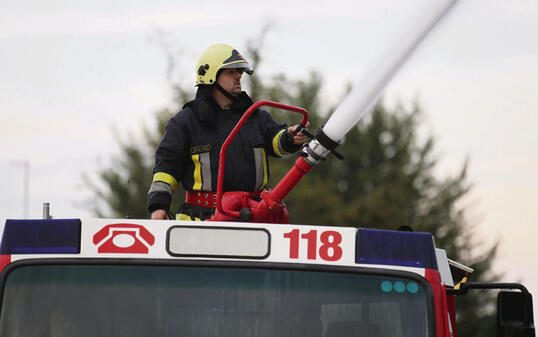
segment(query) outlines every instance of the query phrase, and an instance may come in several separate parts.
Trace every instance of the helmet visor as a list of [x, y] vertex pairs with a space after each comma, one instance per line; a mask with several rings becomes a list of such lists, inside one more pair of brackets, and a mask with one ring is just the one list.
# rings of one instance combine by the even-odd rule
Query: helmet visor
[[228, 68], [241, 68], [245, 70], [243, 71], [250, 75], [253, 73], [253, 69], [248, 62], [244, 61], [240, 61], [238, 62], [230, 63], [222, 66], [221, 69]]

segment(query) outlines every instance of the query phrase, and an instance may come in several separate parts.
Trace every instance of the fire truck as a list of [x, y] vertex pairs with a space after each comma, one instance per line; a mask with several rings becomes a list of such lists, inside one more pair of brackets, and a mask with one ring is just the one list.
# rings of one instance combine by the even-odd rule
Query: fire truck
[[499, 293], [497, 336], [534, 336], [531, 295], [521, 284], [464, 282], [473, 270], [447, 258], [445, 251], [436, 247], [432, 234], [347, 227], [235, 222], [212, 222], [118, 219], [41, 219], [6, 221], [0, 249], [1, 284], [0, 337], [117, 336], [216, 336], [287, 336], [332, 337], [361, 336], [433, 336], [442, 337], [457, 336], [454, 298], [476, 288], [516, 289]]
[[[305, 129], [308, 114], [304, 109], [266, 101], [257, 102], [244, 115], [221, 148], [215, 215], [206, 222], [138, 219], [51, 219], [45, 209], [43, 219], [10, 219], [6, 221], [0, 247], [0, 337], [58, 337], [73, 336], [136, 337], [140, 336], [187, 337], [355, 337], [359, 336], [406, 337], [457, 337], [455, 306], [455, 298], [475, 289], [500, 289], [497, 304], [497, 331], [499, 337], [535, 337], [531, 295], [522, 284], [467, 282], [472, 269], [447, 258], [445, 251], [436, 247], [432, 234], [407, 231], [374, 230], [366, 228], [289, 224], [284, 198], [309, 171], [330, 154], [342, 158], [336, 149], [345, 135], [373, 105], [387, 82], [421, 40], [446, 13], [454, 1], [450, 1], [439, 8], [430, 19], [425, 19], [402, 45], [392, 51], [364, 84], [357, 85], [335, 111], [326, 124], [313, 135]], [[301, 127], [312, 139], [302, 150], [294, 166], [274, 188], [255, 196], [247, 192], [222, 192], [222, 181], [227, 146], [254, 110], [265, 105], [302, 113]]]

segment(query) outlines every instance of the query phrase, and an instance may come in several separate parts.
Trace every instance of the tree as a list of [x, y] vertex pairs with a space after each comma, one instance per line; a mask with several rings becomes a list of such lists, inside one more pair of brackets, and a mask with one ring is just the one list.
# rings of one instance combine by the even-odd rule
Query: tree
[[[433, 171], [437, 162], [433, 156], [434, 140], [431, 136], [421, 143], [416, 136], [422, 110], [417, 102], [410, 108], [399, 105], [389, 110], [381, 101], [375, 107], [369, 117], [349, 132], [339, 150], [347, 157], [342, 162], [331, 156], [308, 174], [285, 200], [293, 223], [334, 225], [392, 229], [407, 225], [418, 231], [432, 233], [436, 239], [436, 245], [447, 250], [447, 255], [475, 269], [474, 279], [488, 282], [497, 278], [490, 270], [497, 246], [485, 248], [485, 253], [477, 256], [475, 246], [479, 243], [472, 234], [472, 226], [466, 222], [465, 211], [458, 203], [472, 188], [466, 177], [467, 163], [463, 165], [458, 175], [441, 179], [434, 176]], [[87, 179], [95, 197], [95, 213], [99, 216], [121, 217], [126, 215], [128, 195], [132, 217], [147, 218], [146, 197], [151, 182], [154, 150], [163, 133], [165, 123], [187, 100], [186, 90], [176, 84], [174, 102], [171, 108], [161, 110], [156, 115], [155, 129], [143, 129], [142, 145], [132, 141], [120, 142], [120, 155], [114, 159], [114, 169], [108, 168], [99, 172], [100, 186]], [[277, 74], [269, 81], [263, 81], [256, 73], [247, 79], [254, 101], [264, 98], [306, 108], [311, 116], [311, 130], [316, 130], [332, 107], [323, 111], [319, 99], [322, 95], [322, 75], [312, 71], [306, 79], [290, 80], [283, 74]], [[479, 294], [470, 294], [458, 301], [459, 336], [492, 336], [492, 294]], [[273, 186], [293, 164], [295, 156], [288, 159], [271, 161]], [[246, 55], [253, 55], [256, 65], [261, 64], [261, 39], [250, 43]], [[299, 119], [296, 115], [271, 109], [277, 120], [293, 123]], [[177, 192], [172, 209], [176, 209], [183, 197]]]

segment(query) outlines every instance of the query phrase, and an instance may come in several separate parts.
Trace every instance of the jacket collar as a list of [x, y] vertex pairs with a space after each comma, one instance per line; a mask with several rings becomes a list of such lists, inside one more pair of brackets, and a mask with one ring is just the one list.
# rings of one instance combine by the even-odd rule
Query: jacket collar
[[[188, 106], [191, 108], [201, 123], [207, 123], [211, 125], [214, 125], [216, 121], [216, 114], [222, 110], [211, 94], [211, 86], [200, 86], [197, 91], [195, 99], [185, 104], [184, 108]], [[229, 111], [235, 111], [239, 110], [243, 114], [253, 103], [250, 97], [243, 90], [238, 98], [239, 99], [231, 104]]]

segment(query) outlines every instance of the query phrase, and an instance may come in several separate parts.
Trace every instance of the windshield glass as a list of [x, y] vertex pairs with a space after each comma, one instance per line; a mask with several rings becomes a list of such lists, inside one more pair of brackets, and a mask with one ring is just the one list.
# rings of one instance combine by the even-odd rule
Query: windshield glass
[[308, 271], [277, 269], [184, 266], [100, 265], [35, 265], [16, 268], [9, 273], [5, 282], [0, 318], [0, 337], [119, 336], [134, 337], [138, 336], [247, 337], [284, 337], [409, 336], [415, 337], [428, 336], [427, 317], [427, 296], [419, 282], [400, 277], [342, 272]]

